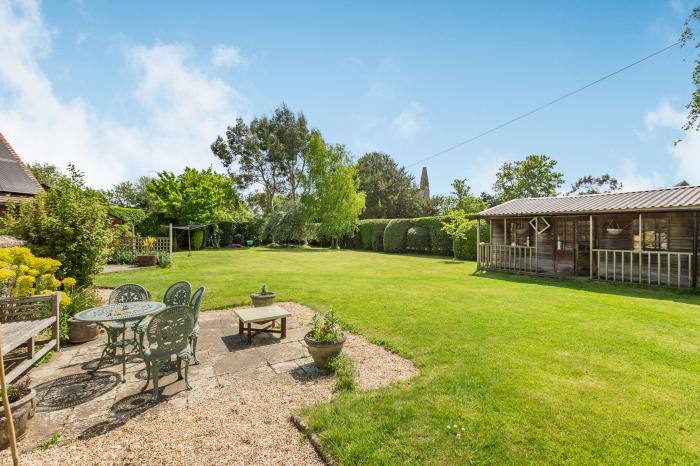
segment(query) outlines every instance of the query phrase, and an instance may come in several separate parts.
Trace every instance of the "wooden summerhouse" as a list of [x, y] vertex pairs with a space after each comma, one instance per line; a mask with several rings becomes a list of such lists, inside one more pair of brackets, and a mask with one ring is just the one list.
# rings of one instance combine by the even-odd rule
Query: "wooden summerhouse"
[[698, 215], [700, 208], [700, 186], [679, 186], [670, 188], [643, 191], [561, 197], [515, 199], [480, 212], [476, 216], [478, 229], [487, 221], [490, 227], [490, 242], [479, 242], [477, 252], [477, 266], [479, 270], [495, 270], [544, 275], [583, 277], [591, 280], [614, 281], [676, 287], [697, 287]]

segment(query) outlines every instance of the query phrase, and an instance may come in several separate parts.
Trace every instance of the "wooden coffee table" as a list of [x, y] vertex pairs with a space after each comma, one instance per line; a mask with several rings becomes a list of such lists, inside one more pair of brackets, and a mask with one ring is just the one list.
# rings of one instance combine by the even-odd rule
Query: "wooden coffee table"
[[[247, 344], [251, 345], [253, 336], [261, 332], [272, 333], [279, 333], [281, 339], [286, 338], [286, 319], [292, 315], [288, 311], [276, 305], [255, 307], [240, 309], [234, 311], [239, 320], [239, 334], [243, 334], [247, 330]], [[274, 329], [275, 323], [278, 319], [282, 321], [280, 330]], [[252, 328], [253, 323], [267, 325], [262, 328]]]

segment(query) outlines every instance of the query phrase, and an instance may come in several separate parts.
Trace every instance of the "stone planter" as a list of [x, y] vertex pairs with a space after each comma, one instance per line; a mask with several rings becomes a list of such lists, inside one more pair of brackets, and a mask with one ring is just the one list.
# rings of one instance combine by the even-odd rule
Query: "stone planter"
[[100, 333], [100, 328], [95, 322], [84, 322], [71, 318], [68, 320], [69, 334], [69, 342], [76, 344], [91, 341], [98, 337]]
[[304, 340], [308, 347], [308, 350], [316, 365], [320, 368], [327, 369], [329, 361], [331, 358], [341, 353], [346, 337], [342, 336], [338, 341], [328, 343], [322, 342], [324, 343], [313, 341], [310, 337], [311, 331], [305, 335]]
[[147, 267], [156, 266], [157, 264], [157, 256], [153, 255], [140, 255], [138, 256], [137, 257], [137, 265], [140, 267]]
[[254, 307], [258, 307], [269, 306], [273, 304], [277, 294], [269, 292], [265, 294], [257, 293], [252, 293], [250, 296]]
[[[31, 389], [29, 394], [18, 400], [10, 404], [17, 441], [23, 439], [26, 434], [29, 419], [34, 416], [35, 408], [36, 393], [34, 389]], [[0, 402], [0, 423], [3, 427], [0, 431], [0, 449], [6, 449], [9, 445], [9, 439], [5, 428], [4, 428], [6, 421], [4, 409]]]

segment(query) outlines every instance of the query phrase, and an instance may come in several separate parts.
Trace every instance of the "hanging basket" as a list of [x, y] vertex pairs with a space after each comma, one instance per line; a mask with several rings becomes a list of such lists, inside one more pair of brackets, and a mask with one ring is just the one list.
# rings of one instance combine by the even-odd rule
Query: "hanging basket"
[[608, 234], [616, 236], [621, 234], [624, 230], [623, 228], [617, 228], [607, 227], [606, 230]]

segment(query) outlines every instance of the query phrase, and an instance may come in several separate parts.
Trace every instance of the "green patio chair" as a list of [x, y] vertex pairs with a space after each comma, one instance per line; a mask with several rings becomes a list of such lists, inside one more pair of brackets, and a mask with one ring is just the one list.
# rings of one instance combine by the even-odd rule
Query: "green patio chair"
[[[149, 293], [142, 285], [130, 283], [128, 284], [120, 285], [111, 292], [108, 299], [109, 304], [118, 304], [149, 300]], [[127, 329], [131, 329], [134, 333], [134, 343], [135, 345], [138, 321], [123, 321], [121, 322], [111, 322], [105, 327], [110, 341], [117, 346], [121, 345], [119, 338]], [[114, 354], [110, 355], [114, 359]]]
[[201, 287], [195, 291], [190, 302], [190, 306], [193, 308], [194, 314], [194, 327], [193, 331], [191, 335], [191, 342], [193, 358], [193, 364], [197, 365], [199, 362], [196, 355], [196, 349], [198, 337], [199, 330], [198, 317], [200, 310], [201, 304], [205, 291], [205, 287]]
[[186, 281], [181, 281], [175, 283], [168, 288], [165, 293], [162, 302], [168, 306], [183, 305], [189, 305], [192, 291], [192, 287], [190, 283]]
[[[148, 326], [146, 333], [148, 340], [149, 346], [143, 349], [143, 356], [146, 364], [147, 378], [153, 380], [153, 391], [152, 400], [157, 401], [159, 397], [158, 389], [159, 375], [161, 365], [168, 363], [174, 354], [177, 358], [178, 381], [183, 378], [181, 367], [183, 359], [185, 363], [184, 379], [187, 390], [192, 389], [188, 379], [188, 371], [192, 354], [190, 339], [194, 326], [194, 310], [189, 306], [178, 305], [169, 307], [153, 316]], [[148, 386], [148, 380], [145, 388]]]

